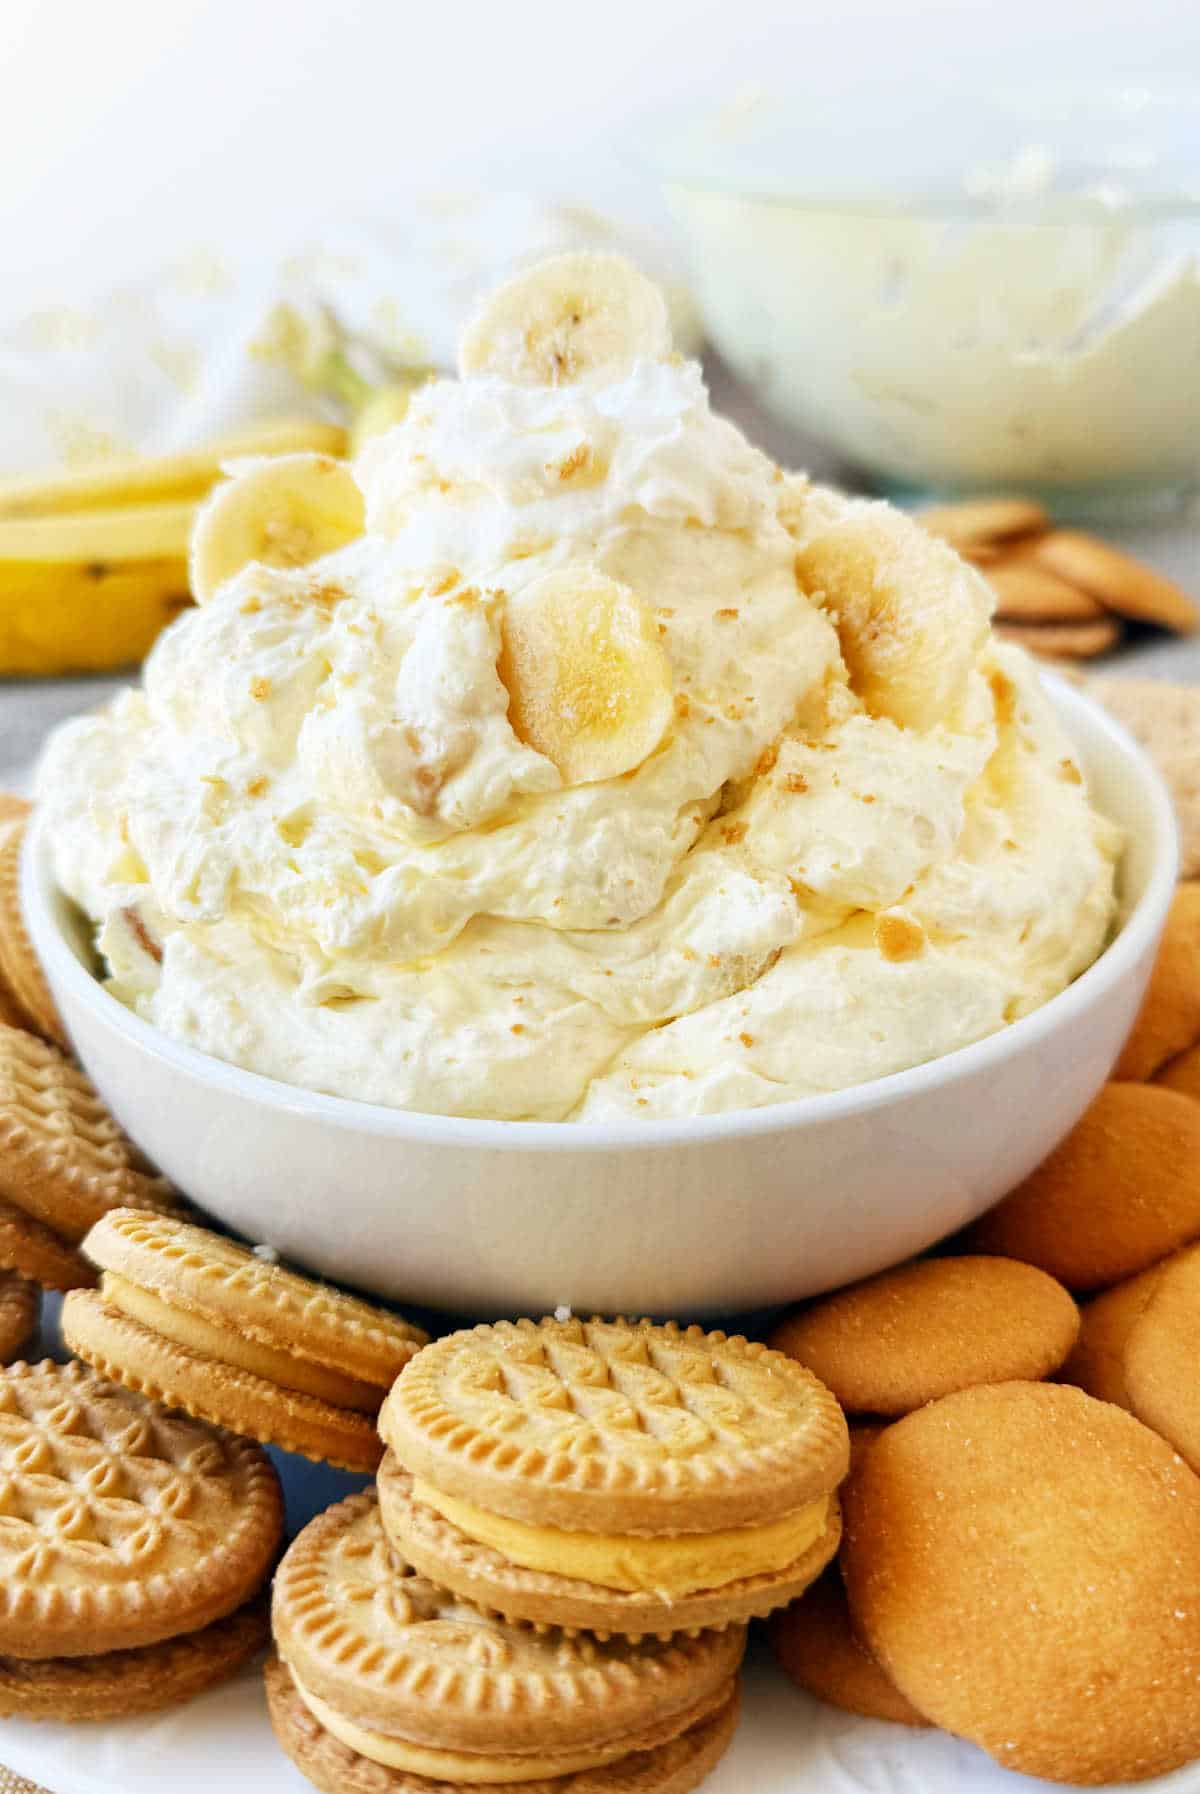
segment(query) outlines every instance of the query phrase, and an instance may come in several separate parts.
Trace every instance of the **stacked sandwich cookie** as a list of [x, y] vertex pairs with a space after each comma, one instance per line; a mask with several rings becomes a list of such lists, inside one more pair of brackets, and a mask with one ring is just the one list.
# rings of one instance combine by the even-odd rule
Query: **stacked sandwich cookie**
[[423, 1576], [388, 1542], [373, 1491], [342, 1502], [309, 1524], [290, 1548], [275, 1576], [272, 1620], [279, 1654], [265, 1672], [269, 1710], [281, 1747], [315, 1786], [329, 1794], [445, 1794], [453, 1789], [516, 1784], [535, 1794], [684, 1794], [702, 1780], [728, 1746], [737, 1718], [737, 1671], [745, 1644], [743, 1627], [660, 1640], [599, 1639], [509, 1622], [481, 1613]]
[[426, 1334], [398, 1316], [260, 1258], [252, 1250], [203, 1228], [168, 1217], [129, 1209], [109, 1213], [88, 1233], [83, 1250], [102, 1275], [99, 1291], [73, 1291], [63, 1304], [63, 1338], [78, 1356], [121, 1383], [187, 1413], [281, 1448], [352, 1470], [373, 1471], [382, 1452], [373, 1420], [389, 1386], [425, 1341]]
[[841, 1523], [836, 1491], [849, 1463], [846, 1425], [836, 1400], [809, 1370], [759, 1343], [673, 1324], [547, 1320], [497, 1323], [454, 1334], [425, 1349], [398, 1380], [380, 1414], [380, 1431], [390, 1449], [378, 1478], [383, 1523], [400, 1552], [426, 1575], [465, 1598], [506, 1617], [636, 1637], [742, 1622], [789, 1602], [812, 1582], [837, 1549]]
[[166, 1413], [79, 1365], [44, 1362], [0, 1370], [0, 1716], [98, 1721], [166, 1707], [236, 1673], [267, 1642], [268, 1616], [261, 1594], [276, 1556], [282, 1529], [282, 1498], [274, 1470], [258, 1447], [190, 1419]]

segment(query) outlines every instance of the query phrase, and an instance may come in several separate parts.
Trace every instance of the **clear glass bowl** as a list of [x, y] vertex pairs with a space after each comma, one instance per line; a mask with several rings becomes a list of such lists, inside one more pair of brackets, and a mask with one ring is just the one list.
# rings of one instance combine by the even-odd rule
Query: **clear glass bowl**
[[1200, 489], [1200, 89], [1033, 87], [1017, 92], [932, 91], [766, 98], [673, 120], [655, 134], [649, 153], [690, 247], [695, 285], [712, 341], [768, 406], [890, 490], [953, 493], [1005, 489], [1040, 492], [1063, 513], [1140, 515], [1170, 506]]

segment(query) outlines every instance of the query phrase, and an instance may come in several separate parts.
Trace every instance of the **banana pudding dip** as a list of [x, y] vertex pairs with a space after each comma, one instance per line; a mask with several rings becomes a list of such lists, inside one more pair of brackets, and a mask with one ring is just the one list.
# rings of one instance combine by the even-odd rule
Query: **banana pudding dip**
[[995, 1032], [1063, 989], [1102, 950], [1113, 915], [1118, 832], [1091, 807], [1084, 779], [1029, 660], [991, 638], [989, 587], [953, 551], [885, 504], [841, 496], [783, 472], [710, 409], [699, 367], [674, 355], [661, 294], [620, 257], [576, 253], [540, 264], [494, 292], [463, 335], [459, 376], [419, 388], [404, 419], [348, 465], [314, 454], [237, 464], [200, 514], [192, 551], [196, 606], [159, 637], [138, 687], [56, 731], [39, 767], [38, 796], [59, 885], [92, 920], [110, 991], [170, 1038], [288, 1083], [403, 1109], [493, 1118], [592, 1121], [706, 1114], [842, 1088], [916, 1065]]

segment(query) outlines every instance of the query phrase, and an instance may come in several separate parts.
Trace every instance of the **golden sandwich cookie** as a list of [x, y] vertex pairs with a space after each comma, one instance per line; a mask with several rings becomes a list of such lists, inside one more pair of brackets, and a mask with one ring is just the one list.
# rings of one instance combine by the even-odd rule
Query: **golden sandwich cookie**
[[331, 1794], [420, 1794], [479, 1786], [515, 1785], [550, 1794], [677, 1794], [696, 1786], [725, 1749], [737, 1718], [736, 1676], [746, 1639], [741, 1628], [637, 1645], [503, 1622], [465, 1605], [415, 1571], [387, 1541], [372, 1492], [342, 1502], [307, 1525], [290, 1548], [276, 1573], [272, 1620], [279, 1657], [267, 1669], [268, 1708], [281, 1746], [315, 1785]]
[[425, 1334], [398, 1316], [257, 1257], [254, 1252], [222, 1236], [167, 1216], [122, 1209], [102, 1218], [85, 1239], [84, 1252], [102, 1272], [99, 1292], [68, 1295], [63, 1311], [63, 1335], [73, 1351], [116, 1380], [190, 1413], [259, 1440], [350, 1469], [373, 1470], [382, 1454], [373, 1419], [392, 1381], [425, 1342]]
[[195, 1632], [137, 1649], [109, 1651], [98, 1655], [27, 1660], [0, 1656], [0, 1717], [69, 1722], [108, 1721], [177, 1706], [232, 1677], [267, 1646], [270, 1638], [269, 1604], [261, 1597]]
[[25, 925], [20, 896], [20, 865], [27, 825], [23, 816], [0, 820], [0, 978], [6, 1010], [14, 1011], [18, 1023], [67, 1050], [70, 1042]]
[[1015, 1382], [960, 1391], [897, 1421], [872, 1445], [845, 1490], [846, 1534], [842, 1563], [853, 1626], [900, 1692], [934, 1724], [978, 1744], [1007, 1769], [1084, 1786], [1148, 1779], [1200, 1756], [1200, 1599], [1200, 1481], [1163, 1440], [1121, 1409], [1059, 1384]]
[[1200, 1246], [1182, 1250], [1133, 1279], [1099, 1296], [1085, 1309], [1079, 1345], [1063, 1369], [1063, 1377], [1102, 1399], [1126, 1408], [1173, 1445], [1194, 1470], [1200, 1469]]
[[595, 1320], [501, 1322], [457, 1333], [426, 1348], [401, 1375], [380, 1412], [379, 1429], [390, 1449], [378, 1477], [383, 1522], [403, 1555], [426, 1575], [482, 1606], [513, 1618], [636, 1636], [727, 1624], [765, 1614], [803, 1592], [836, 1551], [841, 1529], [836, 1491], [849, 1463], [846, 1423], [830, 1391], [800, 1365], [760, 1344], [695, 1327]]
[[1200, 1103], [1160, 1085], [1115, 1082], [1107, 1084], [1070, 1134], [1024, 1182], [960, 1236], [966, 1250], [1012, 1257], [1037, 1266], [1072, 1290], [1083, 1292], [1107, 1287], [1149, 1267], [1167, 1254], [1200, 1235]]
[[[260, 1448], [182, 1416], [172, 1415], [108, 1382], [80, 1363], [43, 1363], [0, 1370], [0, 1481], [5, 1496], [0, 1521], [0, 1660], [60, 1660], [139, 1650], [201, 1631], [237, 1611], [260, 1592], [274, 1562], [282, 1528], [282, 1498], [276, 1474]], [[53, 1704], [56, 1675], [60, 1685], [74, 1673], [68, 1665], [44, 1671], [39, 1698], [30, 1682], [25, 1705]], [[9, 1678], [1, 1698], [18, 1710], [18, 1673], [6, 1664]], [[196, 1647], [231, 1661], [229, 1646], [219, 1641]]]
[[167, 1180], [154, 1175], [108, 1111], [84, 1073], [57, 1047], [21, 1030], [0, 1025], [0, 1198], [74, 1246], [103, 1214], [120, 1205], [164, 1211], [175, 1205]]
[[12, 1271], [44, 1288], [58, 1290], [93, 1287], [97, 1275], [77, 1249], [57, 1234], [10, 1203], [0, 1200], [0, 1269]]
[[914, 1261], [816, 1301], [778, 1324], [769, 1343], [804, 1364], [827, 1385], [847, 1412], [897, 1416], [957, 1389], [982, 1383], [1047, 1377], [1063, 1363], [1079, 1332], [1079, 1310], [1063, 1286], [1037, 1268], [1012, 1259], [977, 1256]]
[[8, 1363], [18, 1356], [36, 1329], [40, 1307], [40, 1291], [38, 1286], [11, 1272], [0, 1272], [0, 1363]]

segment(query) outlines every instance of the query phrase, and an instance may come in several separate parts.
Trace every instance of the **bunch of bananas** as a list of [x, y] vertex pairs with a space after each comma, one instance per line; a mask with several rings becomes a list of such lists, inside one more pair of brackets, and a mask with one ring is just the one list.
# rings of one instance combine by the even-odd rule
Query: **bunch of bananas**
[[[264, 505], [281, 506], [285, 520], [310, 502], [294, 488], [309, 485], [311, 458], [344, 457], [368, 437], [402, 419], [412, 390], [431, 370], [390, 366], [376, 358], [362, 372], [358, 347], [326, 307], [307, 315], [282, 305], [273, 314], [258, 352], [340, 407], [347, 424], [288, 418], [266, 422], [174, 456], [109, 462], [93, 468], [0, 482], [0, 675], [109, 671], [142, 659], [165, 624], [204, 591], [195, 590], [197, 577], [232, 551], [227, 540], [218, 552], [205, 501], [221, 481], [224, 464], [243, 457], [279, 459], [279, 476], [267, 494], [241, 484], [240, 506], [254, 509], [257, 549], [248, 540], [248, 514], [221, 521], [221, 534], [233, 530], [240, 559], [289, 560], [284, 542], [274, 556], [262, 542]], [[325, 482], [346, 509], [348, 481]], [[203, 508], [201, 540], [188, 565], [194, 526]], [[339, 514], [333, 534], [339, 540], [347, 527]]]
[[158, 459], [135, 459], [39, 478], [0, 482], [0, 674], [43, 674], [108, 670], [141, 659], [165, 624], [190, 602], [188, 551], [193, 522], [203, 499], [221, 478], [222, 464], [233, 458], [313, 451], [337, 455], [345, 452], [346, 433], [340, 426], [306, 420], [282, 420], [218, 440], [197, 451]]

